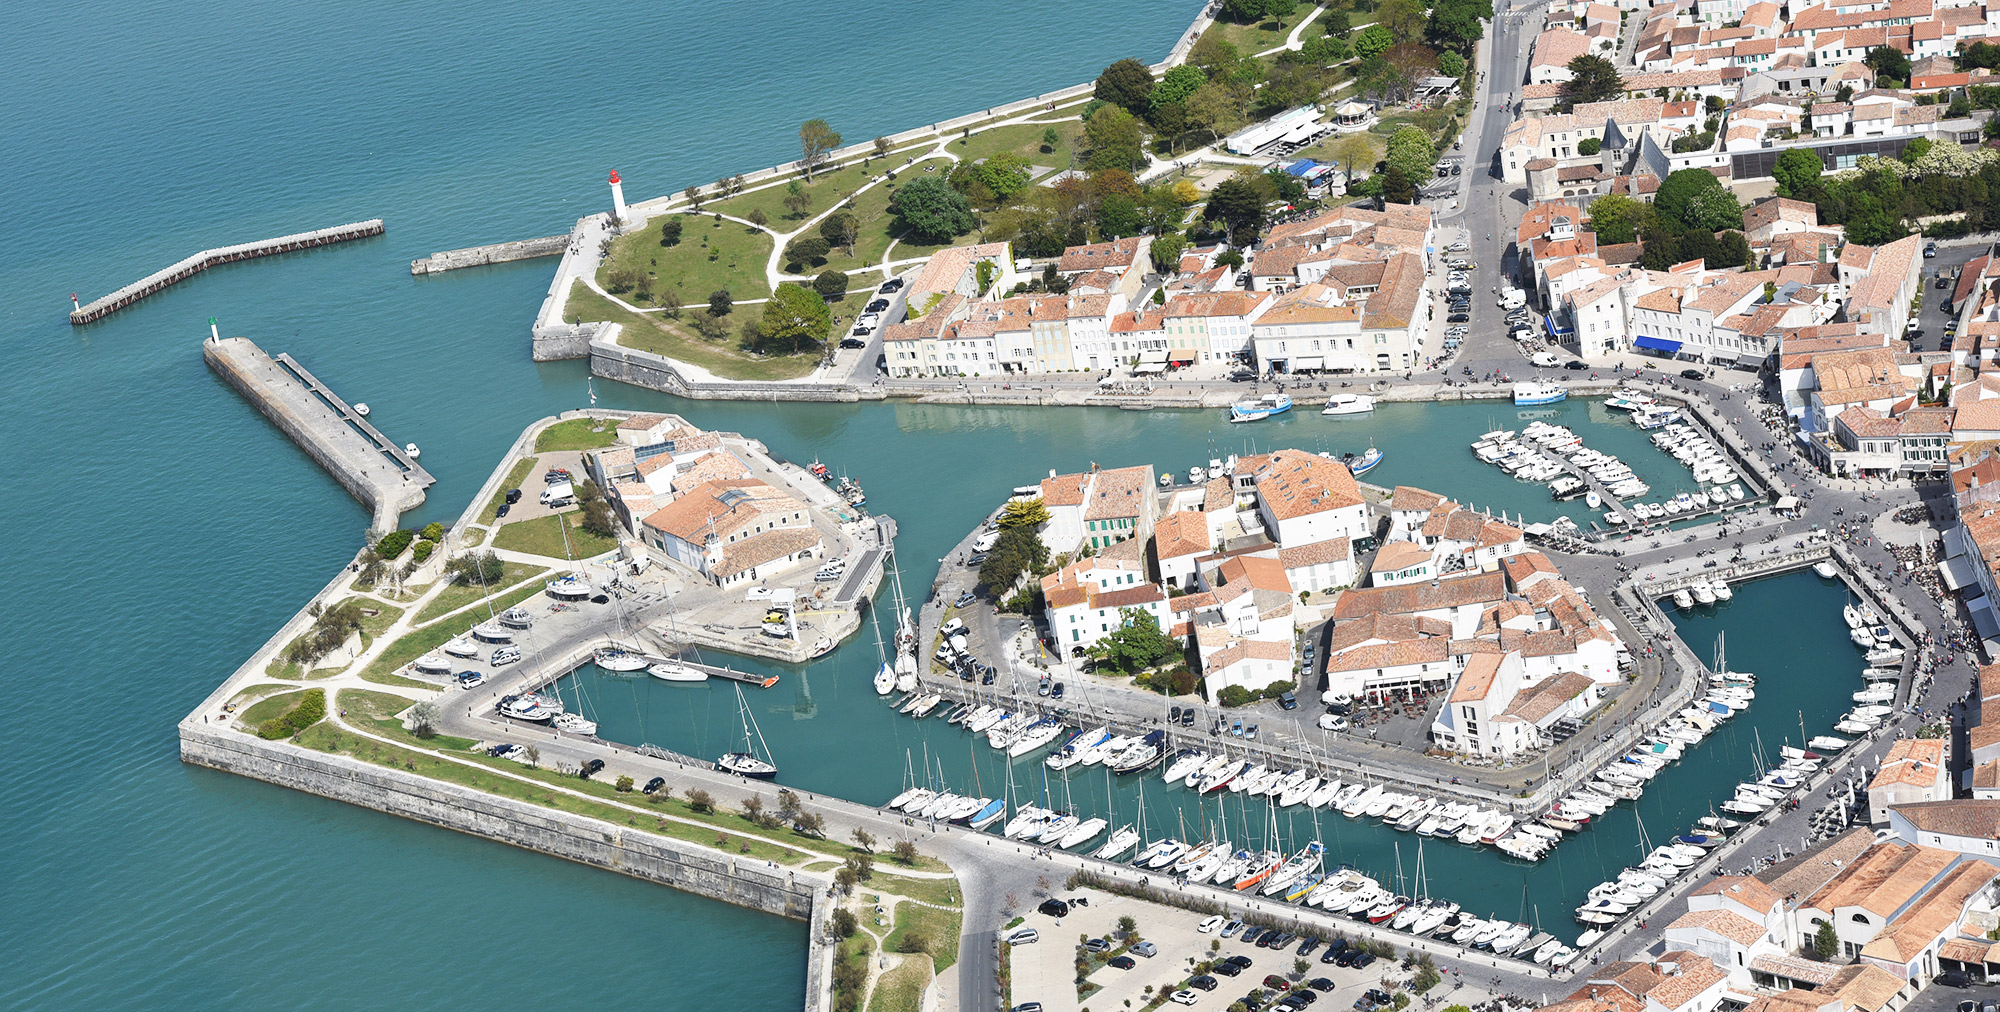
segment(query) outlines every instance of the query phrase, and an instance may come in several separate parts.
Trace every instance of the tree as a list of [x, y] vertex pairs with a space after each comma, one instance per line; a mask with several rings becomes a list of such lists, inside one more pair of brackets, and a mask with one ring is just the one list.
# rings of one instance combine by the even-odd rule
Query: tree
[[1150, 260], [1156, 271], [1162, 274], [1172, 273], [1177, 267], [1181, 255], [1187, 247], [1187, 240], [1177, 232], [1156, 236], [1150, 248]]
[[790, 821], [794, 831], [804, 835], [824, 838], [824, 818], [821, 814], [813, 812], [801, 812], [794, 815]]
[[1598, 198], [1589, 205], [1588, 212], [1592, 229], [1600, 246], [1635, 242], [1641, 232], [1653, 228], [1657, 223], [1657, 214], [1651, 205], [1632, 197], [1618, 194], [1611, 194]]
[[1182, 64], [1169, 70], [1154, 87], [1148, 99], [1147, 108], [1156, 123], [1159, 110], [1168, 105], [1184, 105], [1187, 99], [1208, 80], [1206, 73], [1197, 67]]
[[1052, 153], [1057, 145], [1061, 143], [1061, 134], [1055, 126], [1049, 126], [1043, 131], [1040, 150], [1044, 153]]
[[787, 216], [794, 219], [803, 218], [810, 209], [812, 202], [811, 197], [797, 179], [788, 180], [782, 201], [787, 211]]
[[854, 214], [846, 210], [836, 210], [822, 220], [818, 229], [820, 234], [832, 247], [845, 248], [851, 251], [858, 238], [858, 220]]
[[1871, 48], [1861, 61], [1872, 69], [1878, 77], [1878, 86], [1887, 87], [1900, 87], [1900, 84], [1893, 84], [1884, 83], [1879, 80], [1885, 78], [1895, 82], [1907, 82], [1910, 76], [1911, 66], [1907, 56], [1899, 50], [1887, 45]]
[[1122, 194], [1116, 194], [1107, 198], [1100, 204], [1097, 222], [1101, 233], [1108, 238], [1118, 238], [1138, 234], [1140, 225], [1137, 206], [1130, 197]]
[[1129, 675], [1155, 666], [1173, 656], [1179, 649], [1178, 644], [1163, 632], [1154, 614], [1141, 609], [1121, 609], [1121, 626], [1103, 638], [1092, 648], [1091, 653], [1099, 659], [1099, 667], [1121, 675]]
[[804, 122], [798, 131], [802, 154], [800, 164], [807, 181], [811, 182], [814, 173], [842, 143], [841, 135], [833, 130], [824, 119], [814, 118]]
[[1390, 30], [1378, 23], [1370, 25], [1357, 34], [1352, 41], [1355, 52], [1364, 58], [1378, 55], [1396, 44], [1396, 38]]
[[615, 538], [620, 534], [615, 516], [599, 487], [592, 481], [587, 479], [575, 484], [575, 496], [580, 509], [579, 527], [589, 533], [606, 538]]
[[1587, 137], [1579, 141], [1577, 147], [1578, 154], [1586, 157], [1596, 155], [1601, 151], [1602, 143], [1600, 138], [1594, 137]]
[[784, 257], [789, 267], [796, 272], [802, 265], [823, 263], [830, 251], [830, 245], [826, 239], [816, 235], [805, 235], [792, 240], [785, 248]]
[[872, 852], [876, 839], [863, 828], [858, 827], [853, 830], [851, 837], [862, 850]]
[[1225, 250], [1217, 255], [1215, 262], [1217, 266], [1225, 267], [1233, 270], [1240, 269], [1244, 264], [1244, 259], [1239, 251], [1233, 250]]
[[830, 916], [829, 921], [829, 927], [834, 938], [845, 938], [853, 936], [858, 931], [858, 922], [856, 917], [849, 909], [836, 907]]
[[917, 929], [909, 929], [904, 932], [898, 941], [897, 951], [903, 953], [929, 953], [933, 946], [930, 936], [927, 932]]
[[1022, 527], [1036, 527], [1051, 520], [1051, 514], [1041, 497], [1035, 497], [1030, 499], [1010, 500], [1006, 503], [997, 519], [998, 526], [1004, 530]]
[[733, 309], [733, 298], [727, 289], [718, 289], [710, 294], [708, 298], [708, 312], [710, 316], [716, 317], [727, 316]]
[[906, 866], [914, 864], [918, 856], [917, 846], [911, 840], [899, 840], [893, 846], [891, 852], [893, 857], [897, 862]]
[[973, 177], [988, 189], [995, 200], [1005, 200], [1025, 188], [1030, 180], [1030, 165], [1024, 157], [1010, 152], [1005, 152], [986, 159], [971, 168]]
[[1405, 125], [1397, 129], [1388, 142], [1386, 160], [1390, 169], [1400, 169], [1406, 180], [1413, 181], [1427, 179], [1432, 176], [1437, 153], [1431, 137], [1422, 130], [1414, 126]]
[[1438, 53], [1437, 62], [1437, 68], [1440, 74], [1455, 78], [1462, 77], [1466, 72], [1468, 64], [1464, 58], [1456, 52], [1445, 51]]
[[1350, 133], [1342, 136], [1331, 145], [1330, 153], [1342, 168], [1346, 181], [1352, 181], [1358, 168], [1362, 168], [1372, 159], [1373, 147], [1367, 137], [1359, 133]]
[[1566, 65], [1573, 78], [1559, 85], [1558, 100], [1565, 111], [1577, 104], [1611, 100], [1624, 94], [1624, 83], [1617, 69], [1609, 60], [1597, 55], [1585, 54], [1574, 58]]
[[487, 551], [463, 554], [448, 560], [445, 566], [445, 573], [461, 586], [475, 586], [490, 587], [498, 583], [504, 575], [504, 563], [494, 552]]
[[698, 186], [691, 184], [684, 189], [683, 194], [692, 209], [696, 211], [700, 210], [702, 203], [702, 196]]
[[1232, 231], [1239, 227], [1256, 227], [1262, 224], [1264, 216], [1264, 200], [1254, 183], [1240, 177], [1233, 177], [1220, 184], [1212, 192], [1203, 214], [1207, 220], [1222, 220]]
[[1421, 39], [1427, 23], [1427, 10], [1422, 0], [1384, 0], [1377, 7], [1377, 24], [1387, 30], [1398, 43], [1411, 42]]
[[621, 793], [628, 793], [633, 789], [634, 781], [630, 775], [621, 775], [614, 781], [614, 790]]
[[441, 717], [440, 709], [435, 702], [427, 700], [414, 704], [407, 713], [407, 722], [412, 733], [420, 738], [429, 739], [437, 735]]
[[980, 566], [979, 585], [989, 590], [996, 601], [1012, 588], [1024, 573], [1035, 573], [1048, 564], [1048, 549], [1032, 526], [1018, 526], [1003, 530]]
[[823, 343], [831, 331], [831, 317], [825, 301], [816, 291], [788, 282], [779, 285], [765, 304], [762, 322], [764, 337], [772, 341], [790, 341], [794, 353], [798, 352], [803, 342]]
[[1839, 940], [1835, 929], [1830, 921], [1821, 920], [1814, 936], [1814, 955], [1822, 962], [1831, 962], [1839, 954]]
[[1729, 229], [1739, 229], [1743, 227], [1743, 210], [1741, 204], [1731, 191], [1719, 186], [1713, 189], [1700, 191], [1692, 196], [1685, 211], [1688, 227], [1713, 232]]
[[763, 227], [768, 225], [769, 219], [768, 214], [760, 207], [753, 207], [746, 216], [746, 219], [756, 226]]
[[[1714, 174], [1705, 169], [1691, 168], [1674, 171], [1660, 185], [1655, 195], [1654, 205], [1663, 221], [1679, 232], [1700, 227], [1713, 216], [1719, 218], [1727, 216], [1727, 209], [1721, 200], [1702, 196], [1717, 191], [1733, 206], [1735, 197], [1723, 188]], [[1738, 206], [1733, 227], [1741, 228], [1741, 212]]]
[[1228, 20], [1241, 24], [1250, 24], [1258, 22], [1264, 17], [1266, 0], [1224, 0], [1221, 13]]
[[745, 818], [754, 823], [761, 824], [764, 818], [764, 806], [760, 795], [753, 794], [742, 801], [741, 805], [742, 813]]
[[1107, 169], [1131, 170], [1143, 166], [1146, 160], [1142, 149], [1143, 136], [1138, 120], [1124, 109], [1114, 105], [1105, 105], [1094, 112], [1085, 124], [1085, 135], [1088, 151], [1085, 160], [1085, 167], [1092, 170]]
[[1467, 52], [1485, 34], [1483, 21], [1492, 19], [1493, 9], [1490, 0], [1436, 0], [1431, 9], [1426, 35], [1433, 45]]
[[681, 240], [684, 224], [681, 215], [668, 214], [663, 216], [661, 231], [660, 245], [664, 247], [671, 247], [677, 245]]
[[836, 301], [845, 297], [850, 279], [846, 273], [831, 268], [814, 277], [813, 290], [826, 301]]
[[1135, 59], [1126, 58], [1117, 61], [1105, 68], [1096, 80], [1093, 93], [1096, 99], [1115, 105], [1135, 114], [1146, 112], [1155, 84], [1150, 68]]
[[890, 201], [890, 209], [898, 218], [902, 226], [922, 239], [943, 242], [971, 230], [975, 223], [975, 218], [965, 196], [954, 189], [944, 180], [931, 175], [912, 181], [898, 189]]
[[1913, 165], [1925, 154], [1930, 151], [1932, 144], [1928, 138], [1918, 137], [1909, 141], [1905, 146], [1899, 157], [1900, 161], [1907, 165]]
[[688, 322], [702, 339], [709, 341], [719, 341], [729, 336], [730, 326], [724, 317], [715, 315], [710, 312], [696, 313]]
[[[841, 894], [851, 894], [860, 878], [852, 866], [843, 866], [835, 870], [834, 877], [836, 887]], [[843, 959], [840, 963], [846, 963]]]

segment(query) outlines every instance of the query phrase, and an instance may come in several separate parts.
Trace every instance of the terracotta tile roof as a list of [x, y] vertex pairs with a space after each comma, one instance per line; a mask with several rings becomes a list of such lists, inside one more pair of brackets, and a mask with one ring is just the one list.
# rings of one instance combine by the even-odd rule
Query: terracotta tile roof
[[1342, 537], [1313, 543], [1280, 547], [1279, 562], [1288, 570], [1352, 559], [1351, 545], [1348, 538]]
[[1086, 520], [1099, 520], [1144, 516], [1148, 510], [1154, 473], [1149, 465], [1099, 471], [1090, 491], [1090, 499], [1085, 512]]
[[1969, 861], [1953, 869], [1913, 906], [1896, 916], [1887, 930], [1865, 945], [1862, 951], [1864, 957], [1886, 958], [1898, 962], [1907, 962], [1939, 939], [1941, 935], [1955, 928], [1970, 896], [2000, 874], [2000, 869], [1981, 861]]
[[1391, 541], [1380, 548], [1371, 566], [1371, 572], [1377, 573], [1397, 571], [1430, 561], [1431, 557], [1430, 551], [1414, 543], [1405, 541]]
[[1212, 513], [1234, 508], [1235, 498], [1230, 477], [1224, 476], [1207, 481], [1204, 487], [1204, 503], [1203, 508], [1205, 512]]
[[1129, 267], [1134, 263], [1142, 242], [1138, 236], [1099, 243], [1073, 246], [1065, 249], [1058, 263], [1058, 271], [1062, 273], [1080, 272], [1110, 268], [1123, 269]]
[[1718, 895], [1758, 911], [1767, 912], [1782, 903], [1782, 896], [1768, 885], [1754, 878], [1745, 876], [1725, 876], [1712, 879], [1691, 892], [1690, 896]]
[[1831, 982], [1837, 969], [1835, 964], [1825, 963], [1799, 956], [1769, 953], [1752, 957], [1748, 967], [1755, 973], [1765, 973], [1818, 986]]
[[1447, 641], [1440, 638], [1427, 638], [1358, 647], [1328, 656], [1324, 670], [1328, 672], [1353, 671], [1425, 663], [1440, 664], [1447, 659]]
[[1938, 783], [1943, 772], [1947, 742], [1942, 739], [1898, 739], [1891, 747], [1869, 785], [1870, 790], [1900, 784], [1922, 786]]
[[1726, 975], [1717, 969], [1709, 959], [1691, 954], [1685, 954], [1679, 962], [1679, 972], [1670, 974], [1646, 992], [1646, 998], [1673, 1012], [1723, 981]]
[[721, 551], [721, 562], [715, 569], [716, 576], [727, 578], [760, 565], [814, 548], [823, 542], [816, 529], [800, 528], [767, 531], [724, 546]]
[[1855, 827], [1801, 854], [1765, 869], [1755, 876], [1788, 900], [1816, 893], [1851, 864], [1873, 844], [1873, 834], [1867, 827]]
[[618, 422], [616, 428], [622, 430], [641, 430], [651, 428], [663, 422], [667, 421], [670, 416], [656, 413], [641, 413], [628, 416]]
[[1161, 562], [1192, 554], [1205, 553], [1212, 548], [1206, 516], [1200, 512], [1183, 510], [1167, 513], [1156, 521], [1154, 529], [1156, 556]]
[[1337, 622], [1380, 613], [1405, 614], [1500, 602], [1505, 599], [1504, 578], [1499, 572], [1440, 581], [1385, 588], [1359, 588], [1344, 592], [1336, 603], [1333, 617]]
[[1595, 683], [1588, 676], [1573, 672], [1564, 672], [1519, 692], [1504, 713], [1532, 723], [1539, 723], [1577, 697], [1590, 690]]
[[[1896, 806], [1895, 811], [1920, 832], [1980, 839], [2000, 840], [2000, 800], [1972, 799], [1957, 799], [1913, 803]], [[1996, 760], [1982, 765], [1981, 770], [2000, 761]]]
[[1719, 935], [1743, 946], [1754, 945], [1767, 934], [1764, 928], [1738, 914], [1722, 910], [1688, 911], [1667, 927], [1667, 931], [1696, 929], [1703, 930]]
[[1857, 906], [1883, 918], [1889, 917], [1919, 895], [1925, 885], [1953, 862], [1954, 855], [1949, 852], [1919, 846], [1885, 842], [1870, 848], [1831, 881], [1808, 899], [1805, 905], [1831, 913], [1839, 908]]
[[1834, 979], [1822, 990], [1839, 998], [1847, 1008], [1863, 1012], [1878, 1012], [1891, 1006], [1905, 986], [1904, 980], [1876, 965], [1863, 963], [1842, 967], [1835, 971]]
[[754, 523], [766, 513], [806, 511], [806, 505], [783, 491], [760, 481], [750, 480], [713, 481], [688, 489], [670, 503], [645, 518], [643, 525], [663, 532], [695, 545], [703, 544], [711, 530], [726, 542], [730, 534]]
[[1992, 759], [1978, 765], [1973, 769], [1970, 787], [1976, 789], [2000, 789], [2000, 759]]
[[1300, 450], [1287, 449], [1273, 452], [1255, 472], [1256, 487], [1260, 498], [1275, 519], [1281, 521], [1315, 513], [1361, 505], [1364, 501], [1351, 471], [1343, 464]]

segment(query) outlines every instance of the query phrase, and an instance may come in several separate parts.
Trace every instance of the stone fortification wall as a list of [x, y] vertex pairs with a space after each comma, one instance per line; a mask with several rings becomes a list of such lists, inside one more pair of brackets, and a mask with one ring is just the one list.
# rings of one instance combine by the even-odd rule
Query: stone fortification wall
[[570, 240], [568, 233], [534, 239], [513, 241], [471, 248], [437, 252], [422, 260], [412, 261], [411, 270], [412, 275], [422, 275], [475, 266], [494, 264], [562, 254]]
[[548, 809], [336, 755], [318, 753], [283, 742], [270, 742], [205, 724], [184, 722], [180, 727], [181, 758], [185, 762], [232, 773], [636, 877], [755, 910], [806, 921], [813, 929], [804, 1008], [823, 1009], [830, 981], [819, 942], [827, 912], [819, 909], [832, 880], [821, 874], [772, 867], [604, 821]]
[[615, 330], [591, 339], [588, 347], [592, 375], [693, 399], [770, 400], [851, 402], [866, 399], [881, 399], [880, 391], [866, 391], [841, 383], [759, 382], [696, 382], [688, 380], [667, 357], [622, 346], [616, 343], [617, 334]]

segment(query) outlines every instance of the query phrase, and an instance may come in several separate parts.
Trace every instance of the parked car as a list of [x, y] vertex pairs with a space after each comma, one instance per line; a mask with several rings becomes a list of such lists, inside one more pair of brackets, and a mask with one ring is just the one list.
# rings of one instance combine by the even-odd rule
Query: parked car
[[483, 673], [477, 670], [468, 670], [457, 673], [456, 678], [461, 688], [471, 688], [483, 684], [485, 680]]
[[1243, 968], [1235, 964], [1226, 962], [1215, 965], [1212, 969], [1212, 973], [1228, 977], [1235, 977], [1241, 974]]
[[1244, 929], [1241, 935], [1241, 940], [1247, 943], [1253, 943], [1267, 931], [1271, 929], [1253, 925]]
[[1318, 977], [1306, 982], [1306, 987], [1316, 991], [1325, 992], [1330, 992], [1336, 988], [1336, 983], [1330, 979], [1325, 977]]
[[506, 493], [504, 501], [508, 504], [518, 503], [522, 496], [522, 490], [517, 487], [509, 489]]
[[592, 758], [584, 763], [578, 774], [580, 778], [588, 779], [603, 769], [605, 764], [602, 759]]
[[1013, 933], [1007, 937], [1007, 941], [1010, 946], [1016, 946], [1033, 943], [1039, 941], [1039, 933], [1037, 929], [1031, 928], [1024, 928]]
[[664, 777], [660, 777], [656, 776], [648, 781], [642, 789], [642, 793], [649, 795], [657, 793], [666, 783]]
[[[859, 337], [849, 337], [841, 340], [839, 346], [844, 349], [855, 349], [864, 348], [867, 342]], [[868, 333], [865, 330], [857, 329], [856, 333]]]
[[1130, 948], [1129, 952], [1142, 957], [1151, 958], [1157, 955], [1158, 951], [1157, 947], [1152, 941], [1141, 941]]
[[976, 601], [976, 596], [970, 591], [966, 591], [959, 596], [954, 603], [954, 607], [964, 608], [972, 604]]
[[1282, 709], [1287, 710], [1293, 710], [1297, 708], [1298, 704], [1295, 694], [1290, 691], [1284, 691], [1279, 697], [1278, 702]]
[[489, 755], [498, 758], [511, 758], [523, 751], [523, 747], [513, 743], [503, 743], [487, 749]]
[[503, 502], [496, 510], [496, 518], [504, 518], [510, 513], [512, 504]]
[[1036, 1002], [1026, 1002], [1013, 1006], [1010, 1012], [1043, 1012], [1043, 1007], [1042, 1003]]
[[1086, 941], [1083, 947], [1088, 951], [1094, 953], [1102, 953], [1110, 950], [1112, 946], [1110, 942], [1103, 938], [1091, 938]]
[[1320, 729], [1328, 731], [1339, 731], [1346, 730], [1349, 726], [1349, 720], [1344, 716], [1328, 713], [1318, 718], [1317, 724]]
[[1284, 977], [1276, 974], [1269, 974], [1261, 981], [1264, 987], [1281, 992], [1289, 990], [1291, 985]]
[[1212, 975], [1199, 975], [1189, 979], [1188, 983], [1191, 988], [1195, 988], [1205, 991], [1215, 991], [1220, 984]]
[[1067, 915], [1070, 910], [1070, 905], [1061, 899], [1049, 898], [1039, 905], [1038, 911], [1046, 915], [1059, 918]]
[[904, 284], [903, 278], [891, 278], [877, 289], [879, 293], [892, 293], [899, 290]]
[[1555, 367], [1560, 363], [1560, 359], [1553, 353], [1544, 351], [1535, 353], [1530, 356], [1531, 363], [1539, 367]]
[[1936, 977], [1935, 982], [1949, 987], [1960, 988], [1968, 987], [1970, 983], [1969, 975], [1959, 970], [1948, 970]]
[[1221, 928], [1226, 922], [1225, 918], [1220, 915], [1212, 915], [1201, 922], [1197, 927], [1197, 932], [1203, 934], [1212, 933]]
[[888, 299], [877, 299], [868, 303], [865, 308], [865, 312], [870, 313], [879, 313], [888, 309], [890, 304]]
[[1199, 999], [1199, 995], [1194, 991], [1187, 988], [1173, 992], [1168, 999], [1173, 1003], [1192, 1007]]
[[1233, 937], [1242, 931], [1244, 927], [1244, 923], [1239, 919], [1231, 919], [1223, 929], [1220, 936], [1225, 939]]
[[1136, 967], [1136, 961], [1130, 955], [1119, 955], [1107, 961], [1107, 965], [1124, 970], [1128, 970]]
[[1587, 364], [1579, 360], [1570, 360], [1563, 363], [1563, 368], [1567, 370], [1578, 371], [1588, 368]]

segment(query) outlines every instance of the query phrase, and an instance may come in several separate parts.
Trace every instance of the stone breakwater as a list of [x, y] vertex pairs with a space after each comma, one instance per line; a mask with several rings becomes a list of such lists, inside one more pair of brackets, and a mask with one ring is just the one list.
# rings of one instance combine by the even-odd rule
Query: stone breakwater
[[216, 265], [290, 252], [380, 235], [386, 230], [381, 218], [358, 222], [253, 242], [204, 250], [98, 299], [74, 309], [69, 318], [72, 325], [81, 325], [101, 318]]
[[569, 242], [569, 235], [563, 234], [532, 239], [512, 241], [470, 248], [436, 252], [425, 259], [412, 261], [410, 267], [412, 275], [423, 275], [476, 266], [488, 265], [563, 254]]
[[822, 943], [831, 905], [825, 901], [832, 879], [824, 874], [779, 868], [593, 818], [561, 812], [345, 757], [319, 753], [289, 743], [266, 741], [190, 719], [180, 725], [180, 754], [183, 762], [235, 774], [650, 881], [755, 910], [804, 921], [810, 925], [809, 958], [803, 1009], [829, 1008], [831, 954]]

